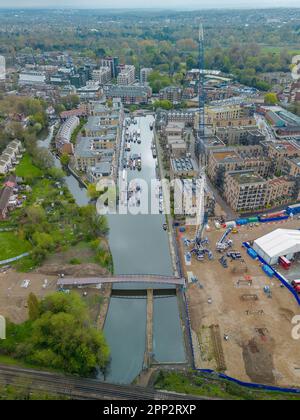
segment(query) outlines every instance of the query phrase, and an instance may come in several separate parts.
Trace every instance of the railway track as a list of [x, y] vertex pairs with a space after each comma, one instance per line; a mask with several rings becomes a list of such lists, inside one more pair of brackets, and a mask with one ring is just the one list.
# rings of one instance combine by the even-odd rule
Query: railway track
[[26, 387], [33, 391], [47, 392], [51, 394], [67, 396], [74, 399], [99, 400], [192, 400], [204, 400], [209, 398], [200, 398], [168, 392], [158, 391], [154, 389], [135, 386], [114, 385], [105, 383], [92, 379], [87, 379], [61, 375], [47, 372], [36, 371], [31, 369], [27, 369], [3, 365], [0, 365], [0, 385], [13, 385], [16, 387]]

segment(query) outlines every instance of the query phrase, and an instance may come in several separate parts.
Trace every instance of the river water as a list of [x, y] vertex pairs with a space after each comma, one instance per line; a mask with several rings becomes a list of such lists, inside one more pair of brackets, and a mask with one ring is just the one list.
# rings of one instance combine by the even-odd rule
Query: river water
[[[162, 227], [165, 222], [164, 215], [112, 215], [108, 216], [110, 230], [109, 241], [113, 257], [115, 274], [136, 274], [173, 275], [172, 263], [170, 254], [168, 236]], [[118, 297], [112, 296], [104, 329], [105, 335], [111, 350], [111, 365], [105, 380], [114, 383], [131, 383], [142, 370], [146, 339], [146, 313], [147, 301], [143, 296], [131, 297]], [[153, 331], [154, 335], [153, 342], [155, 361], [163, 363], [184, 363], [186, 359], [178, 307], [177, 296], [156, 296], [154, 300]], [[141, 130], [142, 145], [132, 144], [132, 153], [138, 153], [142, 155], [142, 172], [127, 170], [129, 183], [132, 179], [139, 178], [144, 180], [149, 184], [156, 176], [156, 161], [153, 157], [151, 148], [153, 133], [150, 129], [150, 125], [155, 119], [151, 116], [137, 118], [138, 126]], [[87, 205], [89, 201], [86, 190], [80, 186], [77, 180], [72, 176], [68, 176], [65, 180], [78, 205]], [[144, 284], [135, 285], [127, 284], [119, 284], [114, 286], [114, 289], [143, 289], [148, 287]], [[161, 289], [172, 287], [154, 285], [153, 287]], [[55, 164], [60, 165], [59, 160]], [[46, 142], [42, 143], [46, 146]]]

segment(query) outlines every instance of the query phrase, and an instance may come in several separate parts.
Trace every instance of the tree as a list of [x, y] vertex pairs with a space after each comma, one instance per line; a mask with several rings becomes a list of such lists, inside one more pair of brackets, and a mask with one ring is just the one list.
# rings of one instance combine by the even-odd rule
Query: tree
[[270, 93], [272, 92], [268, 93], [267, 93], [264, 98], [264, 101], [266, 105], [276, 105], [278, 103], [278, 99], [276, 93]]
[[53, 167], [48, 170], [48, 174], [54, 179], [57, 181], [61, 181], [64, 178], [65, 174], [63, 170], [59, 168]]
[[62, 154], [60, 159], [63, 166], [66, 167], [69, 165], [70, 161], [71, 160], [70, 155], [69, 155], [65, 153], [63, 154]]
[[104, 372], [110, 360], [110, 351], [102, 332], [95, 329], [92, 325], [87, 306], [80, 296], [76, 293], [65, 294], [61, 292], [57, 292], [46, 297], [38, 303], [39, 314], [36, 310], [36, 303], [35, 298], [31, 297], [31, 306], [35, 308], [32, 313], [33, 319], [18, 325], [8, 323], [8, 335], [10, 339], [0, 343], [0, 350], [31, 364], [43, 367], [56, 369], [71, 374], [75, 374], [85, 377], [95, 374], [99, 368]]
[[30, 293], [27, 301], [29, 318], [31, 321], [35, 321], [39, 317], [40, 313], [39, 303], [37, 298], [35, 294], [31, 293]]
[[25, 211], [29, 223], [30, 223], [34, 225], [39, 225], [43, 223], [46, 219], [46, 214], [44, 210], [41, 206], [29, 206], [31, 207], [27, 207]]
[[88, 195], [90, 198], [90, 199], [94, 200], [98, 198], [100, 196], [100, 192], [98, 191], [97, 190], [96, 184], [89, 184], [88, 187]]
[[171, 101], [167, 100], [158, 100], [154, 102], [153, 106], [156, 111], [159, 108], [166, 110], [170, 110], [173, 109], [173, 105]]
[[148, 80], [148, 81], [153, 91], [153, 93], [159, 93], [160, 90], [168, 86], [172, 85], [172, 81], [170, 77], [167, 75], [161, 74], [161, 73], [157, 71], [154, 71], [149, 75]]

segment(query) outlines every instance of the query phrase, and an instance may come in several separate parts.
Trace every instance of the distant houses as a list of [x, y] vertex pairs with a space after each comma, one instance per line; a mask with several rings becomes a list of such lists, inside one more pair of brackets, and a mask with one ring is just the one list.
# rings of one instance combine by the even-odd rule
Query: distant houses
[[15, 140], [11, 142], [10, 142], [6, 148], [0, 156], [0, 175], [4, 175], [12, 171], [21, 158], [23, 149], [22, 148], [22, 144], [19, 140]]

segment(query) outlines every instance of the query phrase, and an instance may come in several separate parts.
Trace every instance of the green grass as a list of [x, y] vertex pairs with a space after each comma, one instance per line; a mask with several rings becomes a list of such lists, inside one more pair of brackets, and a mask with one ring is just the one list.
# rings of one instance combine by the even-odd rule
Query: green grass
[[32, 160], [29, 154], [27, 153], [26, 153], [19, 164], [16, 169], [16, 175], [19, 177], [26, 178], [30, 177], [31, 178], [35, 178], [39, 177], [43, 175], [41, 170], [34, 165], [33, 166]]
[[31, 246], [30, 243], [19, 238], [17, 234], [13, 232], [0, 232], [0, 252], [1, 260], [4, 260], [18, 256], [22, 254], [31, 250]]
[[262, 46], [262, 51], [266, 53], [280, 54], [282, 51], [286, 51], [287, 53], [292, 55], [296, 55], [300, 54], [300, 49], [295, 46], [296, 47], [288, 46], [287, 47], [281, 46], [269, 46], [266, 45]]
[[290, 394], [253, 390], [238, 385], [225, 380], [217, 379], [219, 378], [206, 374], [199, 374], [192, 372], [187, 373], [169, 372], [161, 371], [156, 379], [155, 388], [162, 390], [166, 390], [189, 395], [210, 397], [215, 398], [235, 400], [300, 400], [300, 395], [294, 394]]

